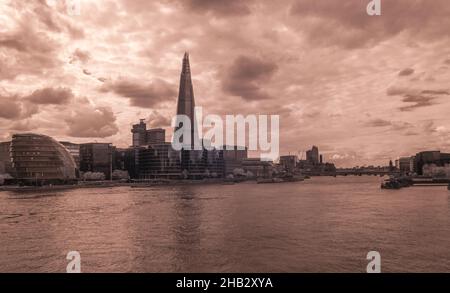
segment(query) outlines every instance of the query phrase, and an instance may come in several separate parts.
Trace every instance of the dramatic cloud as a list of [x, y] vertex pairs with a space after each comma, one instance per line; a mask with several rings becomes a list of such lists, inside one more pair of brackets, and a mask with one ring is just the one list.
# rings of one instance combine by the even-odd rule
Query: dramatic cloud
[[0, 118], [9, 119], [15, 119], [20, 117], [22, 111], [21, 104], [16, 101], [17, 97], [6, 97], [0, 96]]
[[124, 79], [120, 79], [116, 81], [107, 83], [101, 87], [101, 91], [106, 92], [113, 92], [118, 95], [129, 99], [131, 106], [146, 108], [152, 108], [165, 101], [170, 98], [174, 99], [177, 93], [175, 89], [175, 86], [161, 79], [154, 79], [148, 84], [138, 82]]
[[450, 92], [446, 90], [424, 90], [423, 89], [422, 94], [439, 95], [450, 95]]
[[89, 52], [81, 50], [82, 49], [77, 48], [72, 55], [70, 59], [70, 63], [78, 62], [85, 63], [89, 61], [90, 57], [90, 56]]
[[412, 111], [419, 108], [427, 107], [438, 104], [438, 98], [450, 95], [449, 91], [445, 90], [422, 90], [415, 88], [395, 87], [388, 88], [387, 93], [390, 96], [402, 96], [402, 102], [408, 104], [405, 106], [401, 106], [399, 109], [404, 112], [407, 111]]
[[436, 104], [433, 102], [436, 98], [434, 97], [418, 95], [407, 95], [401, 100], [405, 103], [412, 103], [412, 105], [405, 106], [401, 107], [400, 108], [401, 111], [411, 111], [417, 108], [425, 107], [430, 106]]
[[42, 105], [59, 105], [68, 104], [74, 96], [71, 90], [67, 88], [43, 88], [45, 89], [36, 90], [30, 95], [24, 98], [32, 103]]
[[170, 127], [171, 123], [171, 119], [168, 117], [163, 115], [157, 111], [152, 111], [152, 112], [147, 120], [147, 125], [153, 128]]
[[54, 68], [58, 65], [58, 61], [55, 57], [57, 47], [56, 43], [45, 35], [36, 32], [32, 24], [27, 24], [23, 23], [13, 32], [0, 33], [0, 79], [12, 79], [21, 74], [42, 74], [45, 70]]
[[115, 125], [116, 117], [110, 108], [103, 107], [99, 108], [81, 107], [73, 111], [70, 116], [65, 120], [68, 126], [68, 130], [67, 135], [75, 137], [88, 138], [94, 138], [96, 137], [103, 138], [111, 136], [118, 132], [118, 128], [116, 124]]
[[37, 113], [39, 109], [37, 105], [31, 103], [18, 95], [13, 95], [5, 93], [0, 95], [0, 118], [12, 121], [16, 120], [25, 119], [30, 117]]
[[36, 125], [32, 123], [28, 120], [22, 120], [24, 121], [19, 121], [15, 122], [10, 126], [10, 130], [14, 131], [15, 132], [25, 132], [30, 131], [36, 127], [38, 125]]
[[46, 1], [41, 0], [39, 1], [8, 1], [0, 7], [1, 23], [8, 25], [0, 30], [0, 79], [13, 79], [20, 75], [25, 74], [41, 75], [50, 70], [56, 69], [62, 63], [58, 56], [59, 50], [61, 47], [61, 35], [66, 34], [72, 39], [78, 39], [84, 36], [83, 31], [68, 19], [58, 12], [57, 7], [49, 7]]
[[261, 100], [270, 98], [269, 94], [265, 91], [264, 87], [277, 70], [278, 66], [274, 63], [266, 60], [248, 56], [238, 56], [226, 71], [222, 73], [222, 87], [225, 92], [233, 95], [242, 97], [245, 100]]
[[380, 119], [375, 119], [366, 123], [367, 126], [374, 127], [382, 127], [391, 126], [392, 124], [391, 122], [386, 120]]
[[407, 68], [405, 69], [401, 71], [400, 71], [398, 75], [401, 76], [408, 76], [414, 74], [415, 70], [414, 72], [414, 69], [410, 68]]
[[[377, 43], [404, 33], [416, 39], [421, 38], [429, 40], [437, 40], [443, 37], [449, 37], [450, 33], [447, 29], [450, 24], [449, 14], [450, 8], [446, 0], [436, 0], [431, 2], [427, 0], [417, 0], [412, 3], [410, 0], [382, 1], [382, 17], [368, 17], [366, 11], [367, 1], [341, 0], [295, 0], [291, 10], [291, 15], [306, 20], [310, 26], [309, 30], [305, 31], [311, 41], [332, 45], [337, 45], [349, 48], [355, 48]], [[293, 21], [302, 25], [303, 21]]]
[[245, 1], [239, 0], [229, 0], [225, 1], [221, 0], [186, 0], [184, 5], [188, 8], [192, 10], [204, 13], [205, 12], [209, 12], [215, 15], [220, 16], [237, 16], [248, 15], [251, 11], [249, 5], [253, 2], [249, 0]]
[[199, 0], [114, 0], [80, 1], [80, 15], [74, 15], [64, 1], [19, 1], [5, 0], [0, 5], [0, 137], [5, 138], [18, 131], [31, 131], [74, 142], [102, 141], [125, 147], [130, 145], [131, 137], [129, 126], [142, 118], [148, 118], [149, 127], [166, 127], [169, 136], [172, 130], [168, 122], [175, 113], [181, 61], [185, 50], [190, 53], [196, 103], [208, 114], [280, 114], [281, 154], [294, 153], [318, 145], [326, 160], [345, 166], [369, 164], [386, 164], [390, 159], [428, 149], [450, 150], [449, 139], [450, 119], [446, 110], [450, 108], [450, 29], [450, 7], [447, 0], [402, 0], [382, 1], [382, 16], [372, 17], [366, 14], [367, 0], [281, 0], [277, 1]]

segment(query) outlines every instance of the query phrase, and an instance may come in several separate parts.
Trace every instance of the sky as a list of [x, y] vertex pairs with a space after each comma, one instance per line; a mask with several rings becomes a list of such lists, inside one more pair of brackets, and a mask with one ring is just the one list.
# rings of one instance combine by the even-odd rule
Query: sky
[[189, 51], [196, 104], [203, 107], [204, 114], [259, 114], [280, 115], [280, 148], [282, 154], [297, 154], [304, 159], [304, 151], [316, 144], [326, 160], [339, 166], [386, 165], [390, 159], [412, 155], [421, 150], [450, 151], [450, 9], [447, 0], [382, 0], [382, 16], [369, 16], [366, 12], [367, 0], [280, 0], [276, 1], [236, 0], [79, 0], [79, 6], [70, 6], [71, 0], [0, 0], [0, 141], [7, 141], [13, 133], [34, 132], [73, 142], [111, 142], [121, 148], [131, 145], [131, 125], [144, 118], [150, 127], [164, 127], [171, 136], [170, 120], [175, 115], [182, 58], [185, 51]]

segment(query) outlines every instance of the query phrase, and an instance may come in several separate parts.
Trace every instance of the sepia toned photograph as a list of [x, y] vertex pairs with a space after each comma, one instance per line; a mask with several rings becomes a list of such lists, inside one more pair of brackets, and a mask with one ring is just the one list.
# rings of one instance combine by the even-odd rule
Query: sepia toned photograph
[[[444, 0], [167, 0], [0, 0], [0, 273], [187, 273], [169, 284], [172, 288], [275, 288], [281, 284], [270, 274], [274, 273], [450, 273], [450, 1]], [[232, 279], [199, 275], [194, 280], [191, 273], [242, 274]], [[269, 275], [246, 278], [245, 273]]]

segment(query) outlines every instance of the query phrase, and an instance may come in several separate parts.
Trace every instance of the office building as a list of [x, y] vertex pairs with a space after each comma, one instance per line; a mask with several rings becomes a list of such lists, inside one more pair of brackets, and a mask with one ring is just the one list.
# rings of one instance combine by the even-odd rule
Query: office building
[[161, 144], [165, 142], [165, 130], [160, 128], [154, 129], [148, 129], [144, 119], [141, 119], [139, 124], [134, 124], [131, 131], [132, 133], [132, 146], [137, 147], [146, 146], [156, 144]]
[[11, 142], [1, 142], [0, 145], [0, 174], [8, 174], [12, 173], [12, 166], [10, 154], [10, 150]]
[[273, 167], [273, 163], [269, 161], [264, 161], [258, 158], [247, 158], [242, 161], [243, 169], [251, 174], [256, 178], [270, 178], [272, 177], [274, 168]]
[[13, 176], [16, 182], [24, 184], [29, 184], [66, 183], [76, 180], [76, 165], [72, 156], [64, 146], [49, 136], [29, 133], [31, 134], [13, 134], [10, 150], [10, 154], [13, 172]]
[[139, 179], [139, 160], [138, 162], [139, 154], [139, 150], [146, 147], [135, 148], [135, 147], [125, 149], [115, 149], [115, 153], [113, 165], [113, 171], [116, 170], [127, 171], [130, 178], [133, 179]]
[[313, 146], [312, 149], [307, 151], [306, 153], [306, 157], [307, 161], [314, 165], [318, 165], [320, 163], [319, 150], [317, 146]]
[[282, 169], [282, 170], [290, 172], [293, 172], [297, 167], [299, 161], [297, 156], [295, 155], [290, 155], [286, 156], [280, 156], [280, 158], [279, 162]]
[[171, 143], [165, 143], [163, 144], [158, 144], [141, 148], [138, 149], [137, 158], [137, 162], [139, 173], [139, 179], [155, 179], [159, 178], [172, 179], [178, 179], [181, 177], [180, 152], [173, 149]]
[[419, 175], [423, 175], [423, 166], [426, 164], [433, 164], [440, 165], [441, 163], [441, 155], [440, 151], [425, 151], [416, 154], [414, 164], [414, 172], [418, 174]]
[[80, 171], [83, 172], [104, 173], [106, 179], [110, 181], [114, 167], [113, 165], [115, 153], [115, 148], [109, 143], [88, 143], [84, 144], [80, 144]]
[[401, 157], [403, 158], [399, 158], [398, 163], [398, 168], [401, 172], [406, 173], [410, 173], [414, 171], [411, 168], [411, 157]]
[[234, 170], [239, 169], [243, 169], [243, 160], [248, 158], [248, 150], [246, 147], [244, 148], [236, 146], [231, 146], [233, 147], [228, 146], [224, 146], [222, 151], [223, 155], [224, 170], [225, 176], [234, 173]]
[[[194, 125], [196, 125], [195, 114], [195, 101], [192, 81], [191, 76], [191, 71], [190, 67], [189, 54], [185, 53], [183, 60], [182, 66], [182, 70], [180, 75], [180, 79], [179, 92], [177, 103], [177, 118], [181, 115], [187, 116], [189, 118], [191, 126], [190, 137], [191, 144], [190, 145], [190, 149], [193, 150], [195, 141], [199, 140], [198, 134]], [[175, 130], [176, 131], [183, 126], [181, 121], [177, 120]], [[187, 143], [187, 141], [182, 137], [180, 141], [182, 143]]]
[[80, 165], [80, 145], [78, 144], [73, 143], [64, 141], [59, 142], [66, 147], [66, 148], [72, 156], [73, 157], [78, 169], [79, 169]]

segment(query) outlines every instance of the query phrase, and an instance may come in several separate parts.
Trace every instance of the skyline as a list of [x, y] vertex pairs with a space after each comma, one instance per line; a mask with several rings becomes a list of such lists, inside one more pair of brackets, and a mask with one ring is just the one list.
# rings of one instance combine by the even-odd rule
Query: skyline
[[383, 16], [376, 18], [367, 17], [364, 0], [359, 4], [352, 1], [317, 1], [313, 4], [303, 1], [283, 1], [275, 3], [229, 1], [229, 6], [217, 1], [187, 1], [180, 5], [175, 1], [82, 1], [80, 15], [68, 15], [62, 1], [53, 6], [37, 0], [29, 3], [3, 2], [0, 6], [1, 22], [6, 24], [0, 31], [0, 140], [7, 140], [13, 132], [36, 132], [75, 142], [106, 141], [121, 147], [129, 146], [131, 139], [130, 126], [145, 117], [150, 127], [164, 127], [171, 136], [170, 121], [176, 107], [180, 60], [185, 51], [190, 51], [194, 89], [197, 101], [209, 114], [280, 114], [280, 154], [286, 154], [308, 149], [312, 145], [318, 145], [327, 160], [339, 166], [368, 165], [384, 165], [390, 160], [428, 149], [450, 150], [450, 123], [443, 108], [448, 107], [450, 64], [448, 5], [439, 0], [431, 4], [420, 0], [415, 7], [408, 7], [405, 1], [383, 2]]

